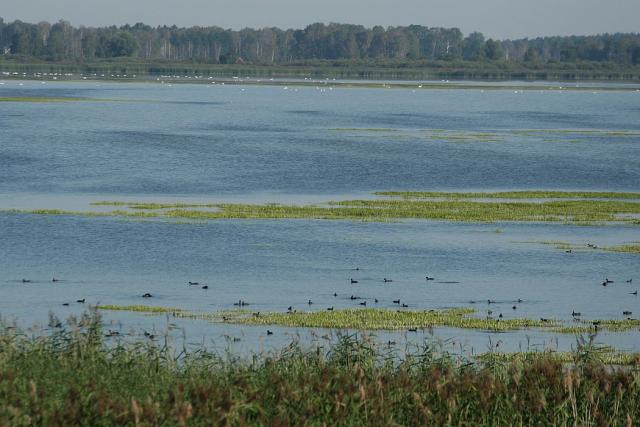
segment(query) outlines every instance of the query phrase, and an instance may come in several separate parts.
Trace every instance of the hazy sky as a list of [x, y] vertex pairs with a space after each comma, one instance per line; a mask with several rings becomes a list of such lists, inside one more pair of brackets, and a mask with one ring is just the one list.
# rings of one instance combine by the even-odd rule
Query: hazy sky
[[231, 28], [276, 26], [282, 28], [301, 28], [313, 22], [332, 22], [361, 24], [367, 26], [379, 25], [383, 26], [417, 24], [429, 26], [460, 27], [465, 34], [474, 31], [482, 31], [487, 37], [502, 38], [530, 37], [541, 35], [593, 34], [607, 32], [640, 32], [640, 0], [339, 0], [166, 0], [6, 0], [0, 9], [0, 16], [7, 21], [18, 19], [28, 22], [68, 20], [74, 25], [98, 26], [142, 22], [153, 26], [161, 24], [184, 26], [200, 25], [205, 26], [215, 25], [225, 28]]

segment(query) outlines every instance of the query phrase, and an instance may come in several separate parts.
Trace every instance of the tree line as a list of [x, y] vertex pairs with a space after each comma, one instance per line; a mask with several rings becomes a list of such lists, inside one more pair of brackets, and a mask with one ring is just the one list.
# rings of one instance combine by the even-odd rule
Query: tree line
[[587, 36], [543, 37], [530, 39], [502, 40], [486, 39], [482, 33], [475, 32], [465, 36], [458, 28], [437, 28], [418, 25], [368, 28], [359, 25], [314, 23], [303, 29], [281, 29], [273, 27], [258, 29], [246, 28], [238, 31], [214, 26], [184, 28], [164, 26], [153, 27], [140, 23], [132, 25], [101, 27], [75, 27], [65, 20], [52, 24], [45, 22], [33, 24], [17, 20], [9, 23], [0, 18], [0, 55], [32, 57], [52, 61], [126, 57], [150, 60], [187, 61], [216, 64], [225, 64], [242, 62], [256, 64], [285, 64], [303, 60], [336, 60], [457, 61], [462, 60], [482, 62], [502, 61], [538, 64], [585, 61], [606, 62], [625, 65], [640, 65], [640, 33], [622, 33]]

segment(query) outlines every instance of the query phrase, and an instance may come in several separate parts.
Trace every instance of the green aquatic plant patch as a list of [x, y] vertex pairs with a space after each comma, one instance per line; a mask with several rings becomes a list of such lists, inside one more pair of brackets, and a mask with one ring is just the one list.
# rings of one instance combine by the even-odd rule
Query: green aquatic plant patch
[[155, 314], [164, 313], [179, 313], [184, 311], [176, 308], [162, 307], [158, 306], [136, 305], [127, 305], [123, 306], [119, 305], [100, 305], [96, 306], [97, 309], [113, 311], [127, 311], [132, 312], [151, 313]]
[[0, 97], [0, 103], [4, 102], [19, 103], [58, 103], [81, 102], [113, 102], [117, 100], [109, 99], [87, 98], [75, 97]]
[[413, 191], [382, 191], [373, 193], [381, 196], [422, 199], [423, 198], [439, 198], [464, 199], [468, 198], [481, 199], [585, 199], [636, 199], [640, 200], [640, 192], [594, 192], [572, 191], [512, 191], [490, 192], [445, 192]]
[[466, 308], [457, 308], [438, 310], [396, 310], [367, 308], [324, 311], [301, 311], [277, 313], [255, 313], [242, 309], [213, 312], [197, 312], [174, 308], [138, 305], [134, 306], [99, 305], [100, 310], [126, 311], [156, 314], [168, 313], [176, 317], [258, 326], [276, 326], [310, 328], [375, 330], [400, 330], [443, 327], [484, 330], [497, 332], [535, 328], [557, 333], [572, 334], [592, 333], [597, 330], [615, 332], [640, 330], [640, 320], [630, 318], [625, 319], [574, 320], [570, 325], [554, 319], [503, 318], [495, 317], [478, 317], [476, 309]]
[[471, 316], [475, 310], [464, 308], [456, 309], [419, 311], [409, 311], [374, 309], [351, 309], [328, 311], [298, 312], [288, 313], [267, 313], [240, 319], [240, 323], [252, 325], [275, 325], [291, 327], [375, 330], [397, 330], [418, 328], [449, 327], [464, 329], [475, 329], [495, 331], [503, 331], [548, 326], [556, 323], [529, 319], [511, 319], [483, 318]]
[[624, 244], [602, 248], [607, 251], [626, 253], [629, 253], [640, 254], [640, 243], [634, 243], [630, 244]]
[[[640, 193], [619, 193], [591, 192], [587, 193], [557, 192], [456, 193], [419, 192], [385, 192], [376, 194], [389, 197], [383, 199], [331, 201], [321, 205], [290, 205], [273, 203], [261, 204], [215, 203], [167, 203], [104, 201], [93, 204], [99, 206], [112, 206], [121, 208], [110, 212], [87, 212], [86, 215], [184, 219], [197, 220], [236, 219], [320, 219], [374, 221], [395, 221], [405, 219], [417, 219], [474, 222], [558, 222], [588, 225], [603, 223], [615, 223], [638, 224], [636, 216], [640, 215], [640, 200], [631, 200], [638, 197]], [[82, 215], [86, 213], [39, 209], [28, 211], [12, 211], [36, 214], [65, 215]], [[489, 200], [466, 200], [469, 198]], [[537, 200], [523, 200], [531, 198]]]

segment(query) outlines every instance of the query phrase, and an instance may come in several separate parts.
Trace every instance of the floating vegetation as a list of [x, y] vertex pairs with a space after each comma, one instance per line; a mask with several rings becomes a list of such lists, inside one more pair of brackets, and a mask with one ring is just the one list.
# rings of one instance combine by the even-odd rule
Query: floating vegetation
[[535, 328], [555, 333], [570, 334], [594, 333], [596, 329], [601, 331], [618, 332], [640, 330], [640, 320], [630, 318], [624, 319], [574, 320], [572, 325], [553, 319], [544, 319], [478, 317], [476, 310], [469, 308], [458, 308], [420, 311], [414, 310], [362, 309], [349, 309], [326, 311], [267, 313], [254, 314], [247, 310], [240, 309], [212, 312], [199, 312], [173, 308], [138, 305], [129, 306], [109, 305], [101, 305], [96, 307], [101, 310], [126, 311], [154, 314], [169, 313], [175, 317], [235, 324], [313, 328], [371, 330], [401, 330], [446, 327], [462, 329], [474, 329], [496, 332], [511, 331]]
[[116, 311], [125, 311], [152, 314], [170, 314], [175, 317], [201, 320], [205, 320], [213, 322], [219, 322], [242, 323], [241, 320], [249, 315], [249, 311], [241, 309], [215, 312], [203, 312], [187, 311], [182, 309], [157, 306], [133, 305], [99, 305], [95, 307], [99, 310]]
[[[36, 210], [10, 211], [33, 214], [113, 216], [196, 220], [237, 219], [318, 219], [376, 221], [396, 221], [406, 219], [420, 219], [471, 222], [560, 222], [587, 225], [606, 223], [638, 224], [637, 215], [640, 215], [640, 202], [636, 201], [640, 193], [578, 192], [556, 192], [528, 191], [524, 192], [478, 193], [402, 192], [381, 192], [376, 194], [390, 197], [386, 199], [333, 201], [322, 205], [287, 205], [274, 203], [260, 204], [214, 203], [151, 203], [108, 201], [93, 203], [97, 206], [114, 206], [127, 208], [108, 212], [76, 212], [57, 210]], [[535, 198], [538, 200], [521, 200], [526, 198]], [[481, 200], [464, 200], [468, 198], [476, 198]], [[550, 198], [559, 200], [545, 200]]]
[[130, 202], [108, 201], [92, 202], [91, 206], [124, 206], [130, 209], [143, 210], [156, 210], [176, 208], [212, 208], [218, 206], [214, 204], [180, 203], [148, 203]]
[[439, 131], [430, 131], [427, 135], [429, 139], [450, 142], [501, 142], [503, 136], [496, 133], [478, 132], [467, 132], [446, 130], [448, 131], [437, 130]]
[[331, 128], [330, 131], [351, 132], [385, 132], [383, 133], [390, 132], [397, 132], [398, 130], [399, 129], [389, 128]]
[[525, 135], [533, 135], [540, 134], [542, 135], [549, 134], [585, 136], [595, 136], [618, 137], [636, 137], [640, 136], [640, 132], [631, 130], [616, 130], [594, 129], [522, 129], [520, 130], [514, 130], [510, 133]]
[[628, 253], [640, 254], [640, 242], [635, 243], [619, 245], [615, 246], [606, 247], [602, 248], [607, 251], [617, 252]]
[[640, 243], [637, 242], [612, 246], [603, 247], [592, 244], [581, 244], [558, 241], [525, 241], [523, 242], [514, 242], [517, 243], [527, 243], [554, 246], [556, 249], [568, 251], [581, 250], [585, 250], [589, 251], [596, 250], [612, 252], [629, 253], [640, 253]]
[[290, 327], [375, 330], [397, 330], [417, 328], [448, 327], [464, 329], [477, 329], [493, 331], [503, 331], [555, 325], [554, 321], [546, 322], [528, 319], [504, 319], [482, 318], [470, 316], [476, 311], [466, 308], [455, 308], [455, 309], [421, 311], [402, 311], [378, 309], [351, 309], [327, 311], [280, 313], [268, 313], [240, 319], [239, 323], [254, 325], [276, 325]]
[[622, 332], [636, 330], [640, 330], [640, 320], [636, 319], [629, 318], [625, 319], [607, 319], [585, 320], [576, 320], [577, 324], [551, 328], [552, 332], [571, 334], [576, 334], [593, 333], [597, 331]]
[[636, 199], [640, 200], [640, 192], [594, 192], [572, 191], [517, 191], [495, 192], [431, 192], [409, 191], [387, 191], [375, 192], [374, 194], [382, 196], [415, 199], [446, 198], [453, 199], [467, 198], [482, 199]]
[[157, 306], [137, 305], [128, 305], [124, 306], [116, 305], [99, 305], [95, 307], [101, 310], [118, 311], [122, 311], [137, 312], [157, 314], [164, 313], [180, 313], [184, 311], [176, 308], [161, 307]]
[[60, 103], [80, 101], [86, 101], [90, 99], [85, 98], [61, 97], [0, 97], [0, 102], [28, 103]]

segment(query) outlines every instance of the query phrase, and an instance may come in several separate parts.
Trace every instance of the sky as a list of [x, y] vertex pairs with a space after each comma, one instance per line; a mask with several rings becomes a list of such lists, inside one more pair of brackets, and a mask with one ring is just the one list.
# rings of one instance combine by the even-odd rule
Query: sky
[[458, 27], [466, 34], [478, 30], [488, 37], [503, 39], [552, 35], [595, 34], [609, 32], [640, 32], [640, 0], [315, 0], [54, 0], [6, 0], [0, 9], [0, 16], [6, 21], [20, 20], [30, 22], [68, 20], [75, 26], [98, 26], [131, 24], [142, 22], [149, 25], [206, 26], [240, 29], [245, 27], [260, 28], [270, 26], [284, 28], [302, 28], [313, 22], [331, 22], [361, 24], [370, 27], [376, 25], [388, 26], [417, 24], [432, 27]]

